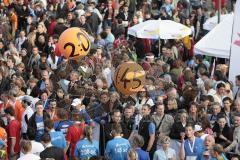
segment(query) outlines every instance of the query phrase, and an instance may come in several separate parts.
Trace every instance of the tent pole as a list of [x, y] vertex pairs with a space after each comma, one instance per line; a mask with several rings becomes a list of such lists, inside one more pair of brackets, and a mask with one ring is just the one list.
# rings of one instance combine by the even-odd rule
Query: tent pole
[[[221, 18], [220, 20], [221, 14], [221, 0], [218, 0], [218, 23], [219, 25]], [[214, 60], [218, 61], [216, 60], [218, 60], [217, 56]]]
[[220, 23], [221, 9], [221, 0], [218, 0], [218, 23]]
[[158, 57], [160, 57], [161, 53], [161, 40], [159, 35], [159, 39], [157, 40], [159, 40], [158, 44], [159, 50]]

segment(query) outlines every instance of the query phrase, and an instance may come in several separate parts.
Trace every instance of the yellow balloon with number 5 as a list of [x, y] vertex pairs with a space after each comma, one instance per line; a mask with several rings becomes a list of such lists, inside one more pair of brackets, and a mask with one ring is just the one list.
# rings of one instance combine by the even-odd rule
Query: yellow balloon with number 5
[[116, 68], [114, 75], [114, 84], [117, 90], [120, 92], [125, 95], [131, 95], [138, 92], [139, 91], [144, 87], [145, 81], [145, 72], [141, 66], [134, 62], [131, 61], [123, 63]]

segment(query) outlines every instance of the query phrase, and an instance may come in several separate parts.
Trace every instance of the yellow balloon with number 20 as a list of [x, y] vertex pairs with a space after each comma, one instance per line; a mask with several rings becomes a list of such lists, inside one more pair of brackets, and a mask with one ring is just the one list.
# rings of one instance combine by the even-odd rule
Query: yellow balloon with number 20
[[116, 68], [114, 75], [114, 84], [117, 90], [120, 92], [125, 95], [131, 95], [138, 92], [139, 91], [144, 87], [145, 81], [145, 72], [141, 66], [134, 62], [131, 61], [123, 63]]
[[59, 47], [59, 51], [62, 53], [65, 58], [70, 59], [75, 59], [82, 58], [87, 55], [90, 49], [91, 42], [90, 41], [88, 34], [84, 30], [77, 27], [73, 27], [66, 30], [60, 35], [58, 43]]

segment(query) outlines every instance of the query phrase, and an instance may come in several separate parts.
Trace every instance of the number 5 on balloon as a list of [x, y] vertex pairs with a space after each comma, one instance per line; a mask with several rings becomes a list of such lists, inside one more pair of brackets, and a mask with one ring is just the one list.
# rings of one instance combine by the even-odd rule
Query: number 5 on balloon
[[141, 86], [141, 80], [138, 79], [135, 71], [134, 73], [133, 82], [137, 82], [139, 84], [137, 86], [132, 88], [132, 89], [136, 89]]

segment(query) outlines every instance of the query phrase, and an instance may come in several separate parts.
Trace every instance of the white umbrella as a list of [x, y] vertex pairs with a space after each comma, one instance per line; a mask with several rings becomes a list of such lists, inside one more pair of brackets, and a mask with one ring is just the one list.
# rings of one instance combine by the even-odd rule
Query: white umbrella
[[130, 28], [129, 27], [128, 34], [139, 38], [156, 39], [180, 39], [187, 36], [191, 34], [191, 29], [179, 23], [169, 20], [150, 20], [143, 22], [136, 25]]
[[233, 19], [233, 15], [229, 18], [227, 18], [220, 23], [214, 28], [197, 43], [194, 46], [194, 52], [195, 54], [199, 54], [217, 57], [222, 58], [229, 58], [230, 53], [230, 49], [232, 32]]
[[[206, 20], [206, 21], [203, 25], [203, 29], [206, 30], [210, 31], [211, 30], [218, 24], [218, 16], [213, 16], [215, 17], [212, 17]], [[220, 20], [220, 22], [227, 18], [230, 18], [234, 15], [232, 14], [224, 14], [226, 15], [221, 15]]]

